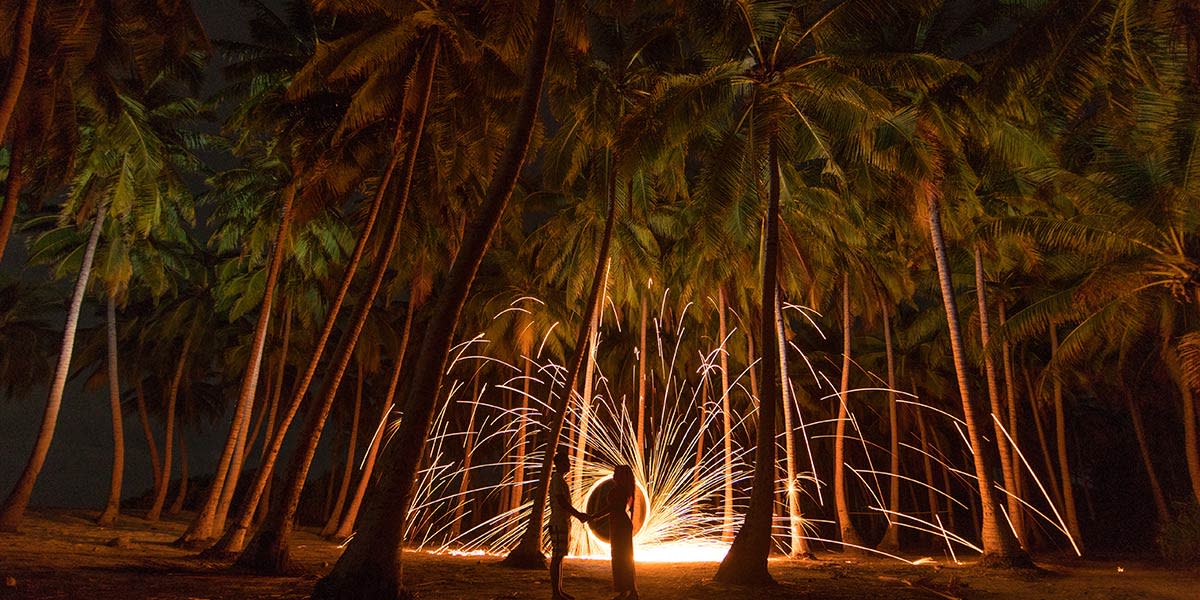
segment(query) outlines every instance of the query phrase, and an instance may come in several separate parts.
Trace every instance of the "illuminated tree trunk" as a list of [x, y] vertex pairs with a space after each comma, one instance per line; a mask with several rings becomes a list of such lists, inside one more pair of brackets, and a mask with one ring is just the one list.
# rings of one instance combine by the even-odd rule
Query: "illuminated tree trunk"
[[1020, 533], [1020, 528], [1015, 527], [1021, 509], [1021, 505], [1016, 494], [1017, 489], [1013, 467], [1012, 450], [1006, 437], [1003, 424], [1005, 412], [1002, 406], [993, 356], [990, 346], [989, 318], [981, 248], [977, 243], [974, 249], [974, 263], [981, 341], [989, 401], [991, 408], [991, 420], [993, 425], [1005, 490], [1009, 493], [1005, 494], [1009, 518], [1013, 521], [1014, 529]]
[[[1008, 426], [1008, 433], [1012, 443], [1009, 454], [1010, 470], [1012, 474], [1013, 492], [1018, 498], [1024, 498], [1024, 472], [1018, 459], [1017, 452], [1020, 447], [1019, 426], [1015, 376], [1008, 339], [1005, 337], [1002, 341], [1001, 350], [1005, 389]], [[1024, 507], [1018, 501], [1018, 509], [1014, 512], [1010, 511], [1010, 518], [1022, 544], [1027, 547], [1028, 534]], [[1007, 306], [1002, 298], [998, 302], [999, 323], [1002, 330], [1005, 326]]]
[[[1059, 464], [1064, 510], [1066, 514], [1068, 530], [1078, 547], [1082, 550], [1083, 544], [1074, 494], [1066, 438], [1066, 422], [1061, 380], [1056, 372], [1051, 372], [1052, 384], [1052, 395], [1054, 403], [1055, 416], [1056, 448]], [[1059, 342], [1055, 324], [1050, 324], [1050, 337], [1053, 356], [1057, 356]]]
[[[170, 383], [167, 392], [167, 401], [165, 422], [163, 461], [159, 478], [162, 484], [156, 491], [153, 503], [145, 519], [153, 522], [158, 521], [165, 503], [171, 478], [172, 444], [175, 434], [176, 411], [178, 392], [185, 370], [185, 366], [190, 350], [193, 334], [189, 332], [185, 339]], [[186, 474], [181, 482], [181, 488], [186, 486]]]
[[235, 409], [233, 423], [220, 457], [213, 478], [213, 484], [200, 511], [182, 536], [176, 541], [177, 545], [192, 546], [204, 544], [213, 537], [219, 505], [222, 495], [224, 479], [230, 468], [240, 435], [240, 425], [247, 417], [252, 407], [262, 355], [265, 348], [266, 338], [276, 283], [282, 267], [286, 239], [289, 234], [293, 213], [292, 209], [297, 190], [294, 180], [283, 191], [281, 220], [271, 248], [271, 260], [268, 268], [266, 282], [249, 361], [244, 375], [240, 394]]
[[[9, 58], [9, 72], [3, 94], [0, 98], [0, 142], [6, 139], [8, 127], [25, 82], [28, 69], [33, 32], [33, 27], [36, 17], [38, 0], [24, 0], [15, 21], [15, 39], [13, 47], [13, 53]], [[0, 238], [0, 257], [3, 257], [3, 250], [7, 237]]]
[[[484, 202], [463, 239], [462, 245], [442, 285], [433, 315], [425, 335], [399, 430], [382, 457], [382, 476], [365, 502], [364, 525], [349, 543], [332, 572], [318, 583], [313, 596], [320, 599], [341, 598], [393, 598], [403, 593], [400, 558], [407, 512], [416, 475], [416, 468], [424, 449], [449, 353], [462, 309], [481, 262], [511, 196], [528, 151], [540, 101], [554, 21], [555, 0], [539, 0], [533, 43], [521, 97], [517, 109], [517, 120], [485, 194]], [[545, 455], [552, 459], [552, 444]], [[540, 517], [535, 531], [540, 534]]]
[[355, 395], [355, 400], [349, 432], [345, 464], [342, 474], [342, 479], [338, 487], [338, 492], [329, 517], [320, 534], [323, 537], [328, 537], [335, 531], [340, 521], [354, 473], [359, 421], [361, 415], [364, 372], [363, 362], [359, 359], [356, 363], [357, 377]]
[[836, 425], [834, 459], [834, 489], [837, 521], [844, 552], [860, 552], [863, 543], [853, 523], [849, 507], [849, 499], [845, 475], [846, 468], [845, 437], [846, 425], [849, 420], [848, 409], [848, 399], [851, 364], [851, 318], [849, 284], [849, 273], [843, 273], [842, 282], [842, 305], [843, 355], [841, 370], [840, 389], [838, 396], [838, 416]]
[[[718, 317], [719, 339], [722, 346], [720, 353], [721, 385], [722, 393], [723, 455], [724, 496], [723, 511], [722, 540], [726, 542], [732, 541], [734, 534], [733, 526], [734, 514], [734, 500], [732, 454], [732, 415], [728, 369], [728, 353], [725, 347], [727, 335], [727, 325], [726, 321], [727, 303], [723, 284], [718, 289]], [[644, 315], [642, 336], [644, 347], [645, 330]]]
[[[253, 407], [255, 403], [253, 397], [241, 420], [236, 426], [238, 431], [236, 444], [225, 477], [213, 522], [212, 531], [217, 532], [224, 531], [227, 516], [231, 505], [234, 492], [239, 482], [247, 447], [250, 443], [249, 436]], [[258, 362], [261, 366], [261, 356]]]
[[780, 386], [784, 423], [786, 476], [785, 487], [790, 539], [789, 554], [792, 558], [815, 559], [807, 540], [804, 536], [803, 525], [797, 482], [795, 431], [792, 420], [792, 407], [797, 405], [792, 400], [790, 381], [788, 374], [787, 345], [782, 310], [782, 302], [777, 292], [774, 318], [776, 330], [776, 337], [779, 356]]
[[468, 420], [462, 467], [462, 475], [458, 495], [458, 500], [455, 511], [451, 532], [451, 539], [457, 538], [461, 531], [462, 521], [468, 501], [470, 486], [470, 472], [472, 464], [472, 455], [474, 451], [475, 435], [474, 429], [475, 425], [476, 410], [480, 399], [478, 378], [476, 378], [475, 387]]
[[965, 351], [962, 340], [950, 270], [940, 219], [940, 202], [935, 182], [926, 182], [925, 196], [928, 200], [929, 226], [951, 345], [952, 354], [968, 437], [973, 453], [975, 470], [981, 502], [981, 537], [983, 550], [982, 565], [989, 566], [1032, 564], [1011, 530], [998, 516], [1001, 501], [997, 496], [992, 484], [991, 474], [995, 459], [993, 445], [984, 443], [982, 433], [984, 429], [978, 416], [984, 412], [978, 408], [970, 393]]
[[775, 582], [768, 571], [768, 559], [771, 547], [774, 486], [776, 463], [776, 435], [775, 414], [781, 404], [779, 384], [782, 379], [777, 351], [776, 324], [771, 317], [775, 312], [778, 286], [780, 173], [777, 135], [773, 132], [769, 136], [767, 164], [769, 175], [767, 209], [765, 213], [760, 342], [762, 346], [762, 395], [759, 405], [751, 496], [744, 521], [714, 577], [720, 583], [761, 585]]
[[0, 532], [15, 532], [19, 528], [38, 476], [50, 448], [67, 379], [75, 340], [75, 333], [93, 262], [107, 210], [107, 204], [101, 204], [98, 208], [81, 263], [81, 267], [72, 296], [65, 323], [58, 361], [47, 399], [42, 421], [33, 449], [20, 477], [0, 509]]
[[647, 334], [648, 312], [649, 314], [648, 300], [649, 290], [642, 290], [641, 295], [641, 306], [640, 329], [638, 373], [638, 387], [637, 426], [637, 445], [644, 460], [646, 451], [646, 392], [648, 355]]
[[110, 481], [110, 491], [106, 506], [97, 521], [101, 527], [110, 527], [114, 525], [120, 512], [120, 503], [123, 480], [124, 456], [123, 414], [121, 404], [119, 377], [115, 297], [114, 293], [110, 291], [106, 301], [107, 357], [107, 371], [114, 447]]
[[929, 511], [929, 523], [934, 524], [938, 523], [939, 506], [933, 463], [930, 453], [931, 449], [929, 444], [926, 423], [921, 410], [917, 410], [916, 415], [922, 452], [923, 466]]
[[520, 417], [517, 422], [517, 435], [516, 454], [513, 479], [513, 492], [508, 510], [513, 511], [515, 516], [523, 502], [523, 494], [525, 479], [525, 466], [528, 431], [526, 422], [528, 418], [530, 381], [533, 361], [528, 348], [523, 352], [527, 357], [524, 370], [523, 389], [521, 396], [521, 408]]
[[888, 505], [888, 526], [884, 536], [879, 545], [880, 549], [898, 550], [900, 546], [898, 514], [900, 513], [900, 460], [899, 427], [896, 390], [897, 386], [893, 346], [890, 308], [885, 297], [881, 294], [879, 298], [883, 324], [887, 370], [890, 471]]
[[346, 539], [352, 534], [367, 487], [371, 480], [379, 451], [383, 443], [388, 419], [394, 406], [394, 399], [409, 341], [413, 317], [417, 303], [410, 297], [408, 304], [400, 343], [395, 360], [383, 406], [355, 493], [337, 531], [333, 535], [333, 539]]
[[[578, 438], [574, 446], [573, 481], [571, 489], [576, 496], [575, 501], [581, 501], [583, 490], [583, 467], [587, 454], [588, 436], [593, 408], [593, 403], [596, 356], [599, 339], [599, 329], [606, 295], [608, 266], [607, 261], [604, 267], [605, 276], [598, 307], [592, 317], [585, 361], [579, 417]], [[607, 203], [615, 205], [614, 191], [610, 188]], [[585, 541], [584, 536], [572, 536], [576, 543]]]
[[153, 494], [157, 495], [162, 483], [160, 476], [161, 472], [161, 465], [159, 452], [149, 419], [141, 377], [135, 374], [134, 380], [135, 396], [139, 420], [142, 429], [143, 435], [147, 442], [148, 455], [150, 459], [153, 482]]

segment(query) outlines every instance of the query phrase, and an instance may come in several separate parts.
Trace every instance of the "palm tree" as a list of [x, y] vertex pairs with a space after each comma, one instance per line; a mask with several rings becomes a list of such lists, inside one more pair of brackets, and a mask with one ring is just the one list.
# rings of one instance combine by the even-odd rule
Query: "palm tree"
[[540, 99], [554, 22], [555, 0], [539, 0], [532, 43], [515, 125], [506, 148], [489, 183], [483, 204], [468, 230], [461, 247], [440, 290], [430, 325], [426, 332], [399, 430], [381, 458], [382, 475], [373, 493], [366, 500], [359, 533], [349, 544], [331, 573], [319, 582], [314, 596], [324, 598], [394, 598], [402, 588], [398, 568], [406, 513], [417, 466], [424, 446], [456, 327], [471, 284], [514, 188], [521, 167], [529, 150], [532, 131]]

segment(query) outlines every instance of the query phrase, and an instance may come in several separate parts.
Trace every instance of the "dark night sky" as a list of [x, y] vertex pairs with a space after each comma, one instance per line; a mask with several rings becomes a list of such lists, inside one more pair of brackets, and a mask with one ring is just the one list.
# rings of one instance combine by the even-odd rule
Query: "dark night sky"
[[[52, 447], [32, 498], [32, 506], [102, 507], [107, 494], [111, 466], [112, 444], [108, 399], [104, 393], [83, 393], [80, 382], [72, 382], [65, 395]], [[0, 398], [0, 493], [7, 494], [27, 460], [42, 417], [46, 389], [34, 389], [25, 398]], [[251, 13], [237, 0], [192, 0], [211, 39], [247, 39], [246, 22]], [[126, 457], [124, 491], [126, 497], [138, 494], [152, 485], [148, 457], [141, 428], [135, 415], [127, 415], [124, 422]], [[195, 431], [188, 438], [191, 470], [193, 475], [212, 471], [227, 425], [221, 422], [198, 435]], [[24, 243], [12, 243], [0, 269], [6, 277], [29, 279], [45, 276], [43, 268], [25, 269]], [[210, 93], [220, 88], [220, 57], [215, 55], [204, 92]], [[83, 311], [83, 325], [88, 325], [100, 309], [93, 298], [88, 298]], [[69, 294], [71, 282], [59, 281], [64, 297]], [[281, 0], [265, 0], [265, 4], [274, 7], [281, 4]], [[159, 423], [151, 422], [156, 429], [162, 429]]]

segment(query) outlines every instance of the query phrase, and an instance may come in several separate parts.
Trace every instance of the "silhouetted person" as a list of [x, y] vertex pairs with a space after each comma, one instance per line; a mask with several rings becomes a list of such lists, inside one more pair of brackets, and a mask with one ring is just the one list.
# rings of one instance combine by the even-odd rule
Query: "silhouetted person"
[[570, 538], [570, 516], [586, 522], [587, 516], [573, 507], [565, 476], [571, 464], [565, 448], [559, 448], [554, 457], [555, 470], [550, 483], [549, 492], [550, 513], [549, 532], [551, 540], [552, 554], [550, 566], [550, 575], [552, 587], [552, 599], [557, 600], [574, 600], [574, 597], [562, 591], [562, 563], [569, 550]]
[[617, 593], [613, 600], [635, 600], [639, 598], [635, 581], [635, 568], [632, 539], [633, 535], [633, 525], [631, 514], [634, 499], [635, 485], [632, 469], [627, 465], [619, 465], [614, 470], [611, 486], [605, 503], [601, 509], [595, 513], [585, 515], [586, 520], [592, 520], [605, 515], [609, 516], [609, 525], [612, 572], [614, 589]]

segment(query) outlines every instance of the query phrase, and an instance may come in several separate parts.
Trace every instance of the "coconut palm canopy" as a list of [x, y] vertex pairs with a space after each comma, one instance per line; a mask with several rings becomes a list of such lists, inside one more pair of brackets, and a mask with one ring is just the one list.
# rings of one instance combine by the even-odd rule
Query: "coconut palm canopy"
[[[40, 505], [104, 506], [101, 526], [136, 517], [188, 521], [176, 544], [256, 571], [288, 572], [297, 525], [346, 543], [314, 589], [319, 598], [403, 597], [402, 548], [497, 555], [511, 567], [543, 567], [548, 474], [558, 451], [569, 455], [568, 483], [577, 506], [599, 506], [614, 467], [629, 464], [635, 473], [635, 543], [639, 559], [719, 561], [718, 582], [757, 585], [772, 582], [771, 554], [807, 561], [830, 552], [907, 562], [932, 553], [991, 566], [1032, 566], [1045, 552], [1086, 555], [1132, 549], [1186, 561], [1200, 554], [1200, 416], [1200, 7], [1191, 1], [557, 0], [242, 0], [238, 2], [13, 0], [0, 7], [0, 414], [5, 422], [0, 531], [20, 532]], [[56, 453], [101, 446], [88, 492], [74, 493]], [[610, 529], [602, 522], [575, 530], [572, 555], [606, 554]]]

